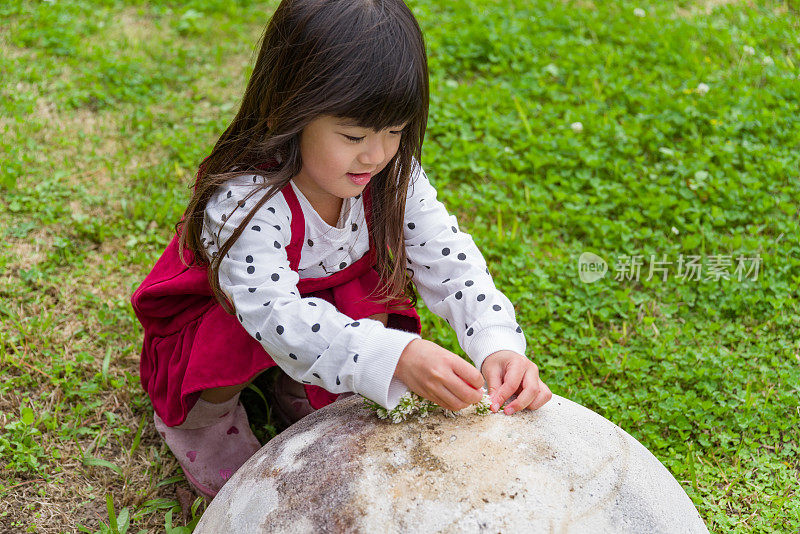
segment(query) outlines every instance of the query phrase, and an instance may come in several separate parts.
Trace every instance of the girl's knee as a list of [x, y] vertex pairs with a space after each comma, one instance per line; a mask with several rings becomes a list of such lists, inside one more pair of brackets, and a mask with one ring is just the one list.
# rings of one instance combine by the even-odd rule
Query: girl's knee
[[208, 402], [215, 404], [219, 404], [228, 401], [245, 388], [247, 384], [238, 385], [207, 389], [202, 391], [200, 398]]
[[201, 394], [200, 398], [210, 403], [219, 404], [229, 400], [248, 386], [258, 375], [256, 375], [251, 380], [246, 383], [203, 390]]

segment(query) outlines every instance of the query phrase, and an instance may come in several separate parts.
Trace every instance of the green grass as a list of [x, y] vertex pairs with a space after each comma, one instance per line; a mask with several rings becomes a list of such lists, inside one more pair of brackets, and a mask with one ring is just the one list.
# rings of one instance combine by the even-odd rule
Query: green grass
[[[800, 435], [799, 246], [800, 72], [798, 13], [791, 3], [542, 1], [482, 2], [416, 0], [410, 3], [426, 34], [431, 72], [431, 113], [423, 163], [439, 194], [483, 250], [498, 287], [514, 302], [534, 360], [553, 391], [581, 403], [621, 426], [654, 453], [682, 484], [713, 532], [796, 532], [800, 526]], [[161, 531], [192, 519], [180, 517], [183, 481], [178, 465], [152, 429], [150, 407], [137, 378], [141, 333], [128, 298], [164, 248], [185, 205], [192, 173], [234, 114], [251, 66], [254, 46], [276, 3], [209, 1], [174, 2], [62, 1], [36, 3], [12, 0], [0, 6], [0, 143], [0, 427], [2, 531]], [[645, 280], [650, 254], [672, 261], [691, 255], [760, 257], [758, 279], [680, 280], [673, 264], [667, 280]], [[607, 260], [611, 272], [591, 285], [578, 280], [577, 259], [586, 250]], [[423, 309], [424, 328], [430, 338], [456, 351], [455, 335], [442, 322]], [[623, 255], [644, 255], [645, 268], [639, 281], [614, 279]]]

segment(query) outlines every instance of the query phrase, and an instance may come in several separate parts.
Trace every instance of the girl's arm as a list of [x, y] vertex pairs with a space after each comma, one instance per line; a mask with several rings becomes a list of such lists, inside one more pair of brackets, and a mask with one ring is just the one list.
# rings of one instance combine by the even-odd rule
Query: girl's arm
[[[433, 312], [442, 317], [454, 328], [460, 345], [485, 377], [492, 401], [491, 410], [495, 413], [514, 393], [518, 397], [505, 407], [504, 412], [509, 415], [521, 409], [538, 409], [551, 398], [550, 389], [540, 380], [538, 367], [525, 356], [526, 340], [516, 320], [512, 304], [494, 285], [483, 257], [470, 235], [459, 230], [457, 221], [436, 198], [436, 192], [421, 167], [417, 163], [408, 194], [405, 215], [405, 238], [412, 276], [425, 303]], [[419, 342], [409, 344], [407, 351], [415, 347]], [[407, 364], [405, 356], [401, 361], [401, 368]], [[414, 388], [417, 384], [407, 381]]]
[[480, 371], [486, 356], [502, 350], [506, 350], [525, 355], [526, 340], [516, 319], [513, 305], [503, 293], [496, 289], [484, 259], [470, 235], [460, 230], [456, 219], [437, 198], [437, 194], [420, 165], [416, 162], [408, 192], [405, 213], [405, 239], [412, 277], [423, 300], [430, 310], [447, 321], [456, 333], [459, 344]]
[[[288, 375], [299, 382], [320, 386], [333, 393], [355, 391], [389, 409], [393, 409], [407, 389], [404, 383], [393, 375], [400, 355], [410, 342], [421, 337], [416, 334], [387, 328], [379, 321], [368, 319], [356, 321], [338, 311], [335, 306], [320, 298], [301, 298], [297, 289], [298, 274], [291, 270], [285, 248], [290, 243], [290, 210], [280, 192], [269, 200], [256, 214], [221, 263], [219, 271], [220, 285], [233, 304], [241, 324], [250, 335], [259, 341], [266, 351]], [[228, 239], [247, 214], [249, 206], [255, 205], [262, 196], [256, 195], [245, 201], [245, 206], [234, 210], [249, 190], [247, 183], [252, 184], [252, 176], [243, 176], [229, 186], [223, 187], [210, 199], [205, 215], [203, 232], [210, 256]]]

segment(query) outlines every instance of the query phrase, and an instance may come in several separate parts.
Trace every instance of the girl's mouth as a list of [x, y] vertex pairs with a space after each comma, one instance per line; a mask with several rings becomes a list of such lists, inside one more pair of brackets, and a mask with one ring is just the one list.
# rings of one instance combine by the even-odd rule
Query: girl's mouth
[[351, 173], [347, 173], [348, 176], [354, 184], [361, 186], [366, 184], [370, 181], [371, 177], [371, 173], [355, 174]]

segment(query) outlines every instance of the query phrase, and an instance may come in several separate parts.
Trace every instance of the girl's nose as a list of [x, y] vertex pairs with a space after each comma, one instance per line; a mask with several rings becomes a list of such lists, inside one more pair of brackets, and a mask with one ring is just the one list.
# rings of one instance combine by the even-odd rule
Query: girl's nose
[[382, 139], [376, 139], [372, 142], [367, 144], [364, 151], [361, 154], [360, 161], [365, 165], [370, 165], [375, 166], [380, 164], [384, 160], [386, 153]]

